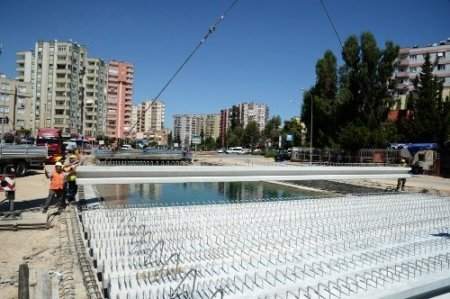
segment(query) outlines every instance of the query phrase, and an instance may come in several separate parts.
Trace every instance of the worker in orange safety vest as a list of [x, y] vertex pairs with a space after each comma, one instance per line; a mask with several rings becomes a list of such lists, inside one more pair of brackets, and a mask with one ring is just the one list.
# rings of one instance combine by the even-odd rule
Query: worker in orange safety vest
[[47, 179], [50, 179], [50, 183], [49, 194], [43, 209], [41, 213], [46, 213], [51, 202], [54, 197], [57, 197], [57, 202], [58, 208], [61, 212], [65, 207], [64, 189], [65, 175], [62, 169], [63, 166], [61, 162], [55, 162], [55, 171], [49, 173], [45, 167], [44, 169]]

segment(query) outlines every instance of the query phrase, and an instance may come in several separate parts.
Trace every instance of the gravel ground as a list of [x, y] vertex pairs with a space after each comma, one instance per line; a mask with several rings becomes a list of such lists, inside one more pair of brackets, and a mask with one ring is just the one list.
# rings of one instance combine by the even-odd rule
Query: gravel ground
[[[70, 235], [67, 229], [67, 223], [69, 216], [69, 208], [62, 214], [51, 218], [51, 225], [49, 229], [5, 230], [0, 230], [0, 298], [5, 299], [18, 298], [18, 272], [20, 264], [27, 263], [30, 269], [41, 270], [49, 273], [51, 277], [56, 275], [62, 278], [56, 290], [60, 294], [60, 298], [71, 298], [80, 299], [87, 298], [81, 274]], [[15, 210], [22, 210], [22, 219], [18, 223], [47, 223], [47, 214], [40, 213], [48, 193], [49, 183], [42, 171], [35, 171], [29, 175], [16, 179], [16, 189]], [[0, 213], [7, 211], [10, 207], [6, 201], [0, 205]], [[0, 225], [14, 223], [10, 221], [0, 221]], [[47, 166], [48, 171], [52, 168]]]

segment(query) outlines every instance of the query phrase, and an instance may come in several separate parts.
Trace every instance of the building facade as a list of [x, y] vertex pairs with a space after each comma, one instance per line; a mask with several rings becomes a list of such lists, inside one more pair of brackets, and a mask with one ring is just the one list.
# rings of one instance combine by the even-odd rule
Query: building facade
[[84, 78], [86, 67], [87, 49], [83, 46], [70, 41], [66, 42], [51, 41], [47, 42], [43, 41], [37, 41], [33, 51], [17, 52], [17, 80], [31, 83], [33, 87], [33, 96], [32, 109], [34, 113], [32, 121], [32, 130], [34, 134], [38, 128], [45, 127], [62, 129], [63, 133], [82, 133], [83, 129]]
[[131, 64], [123, 62], [112, 61], [108, 63], [107, 70], [107, 89], [106, 112], [106, 136], [110, 137], [123, 138], [130, 137], [132, 124], [132, 104], [133, 86], [134, 68]]
[[430, 59], [434, 66], [433, 74], [438, 77], [444, 79], [444, 86], [443, 97], [450, 96], [450, 38], [447, 39], [438, 43], [430, 44], [425, 47], [421, 47], [416, 45], [412, 47], [401, 48], [399, 52], [398, 61], [398, 65], [395, 71], [395, 76], [397, 83], [397, 109], [406, 109], [407, 103], [407, 96], [410, 91], [413, 90], [413, 80], [420, 74], [424, 60], [425, 54], [430, 54]]
[[186, 114], [181, 115], [173, 115], [173, 137], [174, 143], [178, 143], [179, 147], [187, 148], [191, 146], [193, 136], [200, 136], [202, 132], [204, 125], [204, 115]]
[[149, 100], [143, 102], [140, 104], [132, 106], [132, 132], [133, 136], [139, 139], [146, 138], [148, 142], [154, 142], [160, 145], [167, 145], [168, 137], [168, 130], [165, 129], [165, 103], [161, 101], [155, 101]]
[[207, 137], [212, 138], [215, 140], [220, 136], [221, 128], [221, 115], [219, 114], [206, 114], [205, 116], [204, 114], [203, 129], [204, 137], [207, 138]]
[[87, 62], [85, 78], [85, 89], [82, 118], [83, 128], [82, 135], [96, 137], [100, 135], [105, 135], [106, 131], [106, 92], [107, 70], [106, 63], [102, 59], [94, 58], [87, 58]]
[[226, 146], [226, 135], [228, 130], [236, 126], [242, 126], [244, 129], [250, 122], [255, 121], [258, 125], [260, 131], [263, 131], [268, 121], [269, 117], [269, 107], [265, 104], [259, 104], [251, 102], [252, 103], [241, 103], [234, 105], [228, 109], [221, 110], [220, 117], [220, 142], [222, 147]]
[[31, 83], [28, 83], [6, 78], [6, 77], [0, 74], [0, 125], [2, 129], [2, 132], [16, 131], [17, 130], [23, 129], [32, 130], [32, 125], [33, 113], [32, 108], [33, 96], [33, 92]]

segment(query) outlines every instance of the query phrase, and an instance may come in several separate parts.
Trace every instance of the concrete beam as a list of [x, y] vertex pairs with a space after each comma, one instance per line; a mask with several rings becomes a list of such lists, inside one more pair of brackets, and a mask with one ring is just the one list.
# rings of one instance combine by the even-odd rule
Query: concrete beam
[[77, 170], [77, 184], [82, 185], [109, 184], [161, 183], [206, 182], [256, 181], [320, 180], [329, 179], [337, 180], [341, 179], [380, 178], [390, 178], [394, 179], [410, 177], [408, 173], [410, 168], [401, 167], [383, 166], [354, 167], [346, 166], [292, 166], [287, 166], [80, 166]]

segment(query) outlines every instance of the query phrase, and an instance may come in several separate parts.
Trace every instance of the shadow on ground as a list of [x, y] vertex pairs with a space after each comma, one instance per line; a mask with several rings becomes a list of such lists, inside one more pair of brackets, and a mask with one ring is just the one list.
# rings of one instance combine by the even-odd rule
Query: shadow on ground
[[[44, 206], [46, 199], [47, 198], [42, 198], [38, 199], [35, 199], [26, 201], [18, 202], [14, 202], [14, 210], [25, 210], [35, 208], [39, 208]], [[5, 200], [4, 202], [3, 200], [0, 206], [0, 213], [3, 212], [9, 211], [9, 201]], [[57, 200], [53, 200], [51, 204], [55, 204]]]

